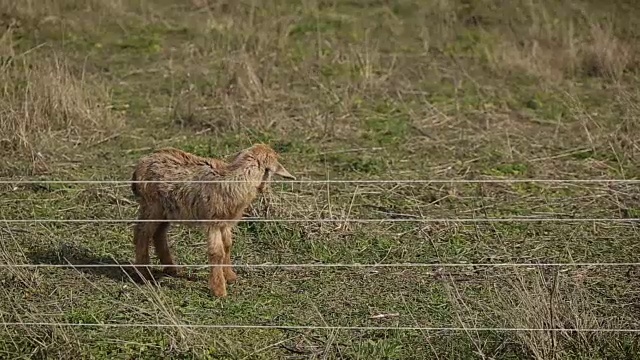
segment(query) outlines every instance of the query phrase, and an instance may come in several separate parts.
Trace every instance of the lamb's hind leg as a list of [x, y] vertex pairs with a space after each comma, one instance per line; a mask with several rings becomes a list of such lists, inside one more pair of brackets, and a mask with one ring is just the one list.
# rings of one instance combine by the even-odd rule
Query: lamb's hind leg
[[221, 229], [217, 227], [212, 227], [208, 229], [208, 248], [209, 264], [212, 265], [210, 274], [209, 285], [211, 292], [217, 297], [223, 297], [227, 296], [225, 276], [224, 277], [223, 267], [215, 265], [223, 265], [225, 254], [224, 246]]
[[225, 226], [221, 229], [222, 237], [225, 253], [223, 264], [228, 265], [224, 267], [224, 275], [227, 283], [231, 283], [235, 282], [237, 278], [236, 274], [231, 266], [231, 259], [232, 237], [232, 230], [230, 226]]
[[176, 276], [180, 274], [180, 268], [176, 267], [169, 248], [167, 237], [168, 231], [170, 226], [170, 222], [162, 222], [157, 224], [157, 227], [153, 236], [154, 246], [155, 252], [158, 257], [161, 264], [164, 265], [164, 272], [169, 275]]
[[[145, 222], [139, 222], [135, 224], [133, 232], [133, 239], [135, 247], [135, 265], [150, 265], [149, 247], [151, 238], [154, 233], [156, 224]], [[148, 279], [151, 278], [151, 274], [149, 266], [141, 266], [136, 268], [139, 273], [144, 277]], [[139, 219], [144, 221], [147, 217], [141, 212]]]

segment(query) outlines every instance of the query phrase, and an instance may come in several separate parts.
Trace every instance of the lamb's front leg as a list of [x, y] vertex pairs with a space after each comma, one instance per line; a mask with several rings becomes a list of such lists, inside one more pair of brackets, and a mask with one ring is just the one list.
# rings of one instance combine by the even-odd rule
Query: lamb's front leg
[[225, 278], [228, 283], [233, 283], [237, 278], [236, 274], [231, 266], [232, 262], [231, 261], [232, 235], [232, 228], [229, 226], [224, 226], [221, 230], [225, 254], [223, 263], [228, 266], [224, 266], [224, 274]]
[[212, 265], [210, 274], [209, 285], [210, 289], [214, 296], [219, 297], [227, 297], [225, 276], [224, 275], [223, 267], [215, 265], [220, 265], [224, 263], [225, 251], [221, 229], [218, 227], [210, 227], [208, 230], [208, 248], [209, 264]]

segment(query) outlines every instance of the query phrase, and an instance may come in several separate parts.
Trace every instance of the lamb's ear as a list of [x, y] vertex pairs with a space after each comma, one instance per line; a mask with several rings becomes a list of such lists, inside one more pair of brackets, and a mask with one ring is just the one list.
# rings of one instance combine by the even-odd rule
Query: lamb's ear
[[274, 174], [275, 174], [284, 178], [295, 180], [296, 178], [285, 169], [280, 163], [276, 163]]
[[225, 161], [228, 162], [232, 162], [237, 158], [244, 152], [241, 150], [226, 156]]
[[268, 182], [271, 180], [272, 174], [267, 168], [264, 173], [260, 183], [257, 188], [257, 189], [260, 193], [264, 192], [268, 185]]

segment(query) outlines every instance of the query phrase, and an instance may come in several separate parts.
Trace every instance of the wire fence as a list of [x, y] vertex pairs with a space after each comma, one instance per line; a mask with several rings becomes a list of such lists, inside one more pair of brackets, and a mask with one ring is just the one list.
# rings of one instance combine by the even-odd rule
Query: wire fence
[[[246, 217], [237, 220], [245, 222], [258, 222], [269, 223], [280, 222], [287, 223], [308, 222], [349, 223], [381, 223], [385, 222], [400, 223], [414, 222], [423, 223], [438, 223], [442, 222], [465, 223], [480, 223], [525, 222], [629, 222], [634, 223], [640, 221], [640, 218], [547, 218], [525, 217], [501, 218], [389, 218], [322, 218], [318, 219], [308, 218], [281, 218], [277, 219], [257, 218]], [[177, 219], [173, 220], [161, 219], [2, 219], [0, 222], [11, 223], [163, 223], [167, 222], [184, 223], [209, 223], [235, 221], [231, 219]]]
[[[254, 329], [329, 330], [369, 331], [380, 330], [464, 332], [503, 332], [630, 333], [640, 333], [640, 329], [628, 328], [561, 328], [557, 327], [543, 328], [470, 327], [376, 326], [257, 325], [219, 324], [189, 324], [173, 323], [169, 324], [121, 323], [74, 323], [52, 322], [0, 322], [0, 326], [7, 327], [27, 326], [70, 327], [103, 327], [126, 328], [136, 327], [157, 328], [224, 329]], [[241, 264], [175, 264], [170, 266], [176, 268], [236, 267], [241, 268], [432, 268], [486, 267], [493, 268], [591, 267], [639, 267], [640, 262], [591, 262], [487, 263], [461, 263], [296, 263], [289, 264], [279, 263]], [[245, 217], [237, 220], [247, 222], [317, 222], [340, 223], [381, 223], [385, 222], [406, 223], [492, 223], [515, 222], [548, 222], [563, 223], [608, 222], [637, 223], [640, 218], [521, 217], [497, 218], [434, 218], [418, 217], [396, 218], [322, 218], [272, 219]], [[272, 180], [271, 183], [328, 184], [504, 184], [529, 183], [570, 184], [640, 184], [639, 179], [444, 179], [334, 180]], [[148, 223], [156, 222], [203, 223], [225, 221], [230, 219], [195, 219], [191, 220], [179, 219], [174, 220], [156, 219], [1, 219], [0, 223]], [[0, 180], [0, 184], [16, 185], [21, 184], [121, 184], [144, 183], [225, 183], [241, 182], [241, 180], [195, 181], [95, 180], [23, 180]], [[32, 264], [2, 263], [0, 268], [138, 268], [164, 266], [149, 264]]]
[[[342, 180], [338, 179], [314, 180], [285, 180], [273, 179], [269, 182], [276, 183], [305, 183], [328, 184], [378, 184], [382, 183], [401, 184], [447, 184], [456, 183], [460, 184], [496, 183], [510, 184], [517, 183], [618, 183], [640, 184], [640, 179], [382, 179], [378, 180], [368, 179], [355, 179], [351, 180], [347, 179]], [[146, 183], [240, 183], [244, 180], [236, 180], [226, 179], [224, 180], [0, 180], [0, 184], [123, 184]]]
[[484, 327], [431, 327], [409, 326], [344, 326], [300, 325], [250, 325], [228, 324], [161, 324], [157, 323], [153, 324], [141, 323], [68, 323], [46, 322], [0, 322], [0, 326], [27, 326], [72, 327], [103, 327], [126, 328], [138, 327], [147, 328], [178, 328], [201, 329], [247, 329], [280, 330], [284, 329], [291, 330], [338, 330], [361, 331], [373, 331], [378, 330], [389, 331], [393, 330], [412, 331], [441, 331], [456, 332], [463, 331], [486, 332], [565, 332], [572, 333], [589, 332], [612, 333], [640, 333], [640, 329], [610, 328], [530, 328]]
[[[237, 267], [240, 268], [399, 268], [403, 267], [412, 268], [462, 267], [527, 267], [531, 268], [542, 267], [633, 267], [640, 266], [640, 262], [578, 262], [556, 263], [464, 263], [371, 263], [367, 264], [363, 263], [293, 263], [289, 264], [283, 263], [242, 264], [181, 264], [167, 265], [172, 267], [179, 268]], [[139, 264], [110, 264], [0, 264], [0, 268], [140, 268], [149, 267], [164, 266], [166, 265]]]

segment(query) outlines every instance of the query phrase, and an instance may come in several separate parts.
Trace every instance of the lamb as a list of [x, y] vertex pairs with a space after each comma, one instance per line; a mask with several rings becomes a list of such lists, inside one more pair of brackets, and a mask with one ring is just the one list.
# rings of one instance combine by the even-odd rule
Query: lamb
[[[151, 222], [139, 222], [134, 226], [135, 265], [146, 265], [150, 264], [149, 247], [152, 240], [157, 255], [167, 274], [178, 275], [179, 271], [174, 262], [167, 241], [167, 234], [172, 220], [181, 220], [189, 226], [201, 225], [206, 231], [208, 242], [208, 257], [210, 265], [229, 265], [227, 266], [211, 266], [209, 288], [215, 297], [227, 297], [226, 283], [233, 283], [237, 277], [231, 266], [232, 230], [259, 192], [263, 192], [274, 174], [287, 179], [296, 179], [279, 163], [279, 156], [270, 146], [263, 144], [256, 144], [237, 153], [227, 161], [197, 156], [175, 148], [163, 148], [140, 159], [133, 172], [131, 189], [139, 204], [138, 213], [138, 220], [155, 220]], [[193, 222], [188, 220], [219, 220], [221, 221]], [[140, 181], [158, 181], [153, 183]], [[145, 276], [149, 276], [149, 272], [144, 272]]]

